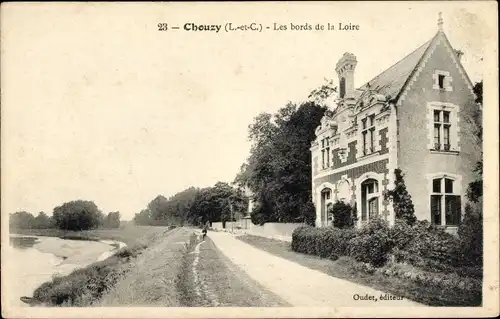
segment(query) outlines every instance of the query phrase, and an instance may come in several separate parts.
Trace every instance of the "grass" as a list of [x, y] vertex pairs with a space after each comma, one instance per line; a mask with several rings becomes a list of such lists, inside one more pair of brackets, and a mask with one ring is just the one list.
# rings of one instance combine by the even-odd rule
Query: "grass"
[[237, 238], [255, 247], [268, 252], [274, 255], [297, 263], [308, 268], [320, 271], [331, 276], [371, 287], [381, 291], [405, 298], [431, 306], [480, 306], [481, 302], [481, 291], [472, 291], [457, 289], [449, 289], [445, 290], [440, 287], [430, 285], [426, 285], [404, 278], [386, 276], [379, 272], [371, 274], [356, 270], [359, 263], [348, 257], [342, 257], [335, 261], [325, 259], [315, 256], [303, 254], [292, 251], [290, 243], [262, 237], [250, 235], [237, 236]]
[[93, 233], [84, 235], [100, 236], [100, 239], [112, 239], [126, 242], [128, 246], [119, 250], [115, 254], [103, 261], [94, 263], [86, 267], [75, 270], [67, 276], [56, 276], [49, 282], [44, 283], [34, 291], [33, 298], [36, 303], [53, 306], [89, 306], [98, 303], [102, 297], [108, 294], [116, 284], [120, 283], [133, 268], [135, 261], [145, 252], [147, 252], [149, 247], [153, 247], [165, 237], [176, 231], [169, 231], [162, 227], [148, 227], [144, 228], [140, 227], [131, 226], [124, 229], [117, 229], [110, 232], [107, 230], [98, 230]]
[[136, 258], [129, 265], [128, 272], [110, 289], [101, 298], [95, 305], [108, 307], [113, 306], [147, 306], [170, 307], [181, 306], [181, 295], [178, 289], [179, 280], [182, 267], [183, 256], [187, 253], [192, 242], [192, 231], [185, 228], [178, 228], [161, 237], [146, 249]]
[[[206, 307], [213, 306], [240, 307], [256, 307], [291, 306], [283, 300], [267, 290], [248, 276], [247, 274], [232, 263], [214, 244], [208, 236], [203, 243], [199, 247], [199, 254], [194, 253], [186, 254], [183, 261], [183, 268], [179, 289], [182, 293], [182, 306], [189, 306]], [[193, 266], [193, 262], [198, 256], [198, 263], [195, 268], [197, 276], [197, 282], [194, 282]], [[196, 292], [196, 285], [200, 294], [199, 296]]]

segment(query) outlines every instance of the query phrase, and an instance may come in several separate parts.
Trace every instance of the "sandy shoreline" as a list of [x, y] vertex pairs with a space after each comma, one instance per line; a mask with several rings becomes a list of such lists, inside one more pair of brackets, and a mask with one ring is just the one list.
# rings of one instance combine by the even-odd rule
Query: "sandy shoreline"
[[101, 255], [108, 252], [114, 252], [116, 249], [115, 245], [115, 241], [96, 241], [74, 240], [69, 240], [52, 237], [44, 237], [37, 243], [33, 247], [41, 252], [54, 254], [56, 256], [65, 260], [60, 264], [67, 264], [82, 265], [84, 266], [99, 260]]

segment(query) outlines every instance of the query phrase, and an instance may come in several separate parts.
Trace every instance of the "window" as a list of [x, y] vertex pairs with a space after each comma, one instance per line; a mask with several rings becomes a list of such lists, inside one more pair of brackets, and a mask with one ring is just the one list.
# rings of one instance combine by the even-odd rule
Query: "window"
[[332, 204], [331, 203], [331, 189], [327, 188], [326, 188], [321, 191], [321, 221], [323, 226], [325, 226], [328, 224], [329, 216], [329, 211]]
[[451, 126], [450, 117], [450, 111], [434, 110], [434, 150], [450, 151], [450, 130]]
[[373, 179], [368, 179], [361, 184], [361, 221], [367, 221], [372, 218], [378, 215], [379, 211], [378, 212], [379, 204], [379, 197], [378, 184], [377, 180]]
[[339, 91], [340, 98], [344, 98], [346, 90], [345, 79], [343, 76], [340, 80]]
[[452, 91], [452, 85], [451, 87], [452, 78], [449, 72], [448, 71], [438, 70], [434, 70], [433, 77], [434, 82], [433, 87], [433, 89], [435, 89], [443, 91]]
[[322, 163], [322, 168], [324, 169], [330, 167], [330, 137], [327, 137], [323, 139], [322, 138], [321, 143]]
[[430, 196], [431, 220], [435, 225], [458, 226], [461, 218], [461, 196], [456, 194], [457, 188], [456, 181], [445, 176], [440, 178], [434, 178], [432, 181], [432, 192]]
[[375, 128], [375, 115], [371, 115], [362, 120], [362, 139], [363, 151], [363, 155], [368, 155], [374, 152], [374, 148]]
[[441, 74], [440, 74], [438, 76], [438, 85], [440, 89], [444, 89], [444, 85], [445, 75]]

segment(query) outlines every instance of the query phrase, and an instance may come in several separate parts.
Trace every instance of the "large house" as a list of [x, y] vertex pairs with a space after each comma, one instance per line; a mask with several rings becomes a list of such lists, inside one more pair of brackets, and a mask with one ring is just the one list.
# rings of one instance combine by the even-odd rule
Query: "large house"
[[359, 225], [378, 215], [393, 223], [395, 218], [391, 202], [384, 200], [383, 192], [393, 188], [396, 168], [403, 170], [406, 187], [412, 197], [417, 219], [453, 228], [459, 224], [464, 209], [465, 193], [469, 182], [474, 180], [473, 169], [481, 155], [481, 145], [474, 141], [470, 119], [477, 106], [473, 86], [460, 61], [462, 52], [453, 49], [442, 29], [443, 20], [439, 17], [437, 34], [427, 42], [358, 89], [353, 85], [357, 59], [352, 53], [345, 53], [335, 65], [339, 80], [339, 97], [335, 111], [326, 113], [316, 131], [316, 138], [312, 144], [312, 190], [316, 211], [316, 227], [327, 226], [333, 221], [328, 208], [336, 201], [344, 201], [356, 206]]

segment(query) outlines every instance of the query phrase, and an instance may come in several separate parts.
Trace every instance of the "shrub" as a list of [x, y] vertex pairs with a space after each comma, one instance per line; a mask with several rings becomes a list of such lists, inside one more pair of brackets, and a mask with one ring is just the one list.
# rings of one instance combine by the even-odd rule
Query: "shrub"
[[331, 207], [330, 211], [333, 215], [334, 219], [333, 220], [333, 226], [337, 228], [350, 228], [354, 227], [355, 223], [354, 210], [350, 205], [340, 201], [338, 201]]
[[458, 232], [460, 243], [460, 250], [461, 264], [469, 266], [482, 267], [483, 263], [483, 220], [482, 211], [479, 209], [473, 209], [470, 204], [466, 204], [464, 219], [459, 227]]
[[306, 252], [306, 248], [307, 244], [306, 241], [306, 237], [305, 235], [307, 231], [312, 231], [310, 230], [314, 228], [310, 226], [301, 226], [297, 228], [292, 232], [292, 241], [291, 246], [293, 251], [304, 253]]
[[299, 252], [318, 256], [324, 258], [336, 259], [347, 254], [349, 240], [355, 236], [356, 232], [352, 229], [319, 228], [307, 226], [296, 228], [292, 234], [292, 250]]
[[435, 226], [426, 221], [419, 221], [411, 227], [401, 220], [395, 224], [394, 228], [390, 232], [394, 248], [393, 254], [397, 262], [405, 262], [413, 265], [441, 271], [458, 265], [459, 263], [459, 242], [456, 237]]
[[349, 240], [353, 238], [356, 234], [355, 229], [346, 229], [326, 228], [319, 232], [317, 241], [316, 242], [317, 251], [317, 255], [323, 258], [329, 258], [335, 260], [342, 256], [348, 256], [348, 247]]
[[394, 173], [395, 175], [395, 185], [394, 189], [386, 192], [385, 195], [386, 199], [392, 200], [396, 219], [402, 219], [408, 223], [409, 225], [413, 225], [417, 220], [415, 216], [414, 207], [410, 194], [409, 194], [405, 184], [402, 171], [399, 169], [395, 169]]
[[404, 278], [417, 282], [423, 285], [436, 287], [450, 291], [459, 289], [471, 292], [471, 295], [476, 295], [481, 292], [482, 285], [481, 280], [473, 278], [462, 277], [453, 273], [439, 273], [426, 271], [407, 264], [389, 263], [383, 267], [378, 269], [377, 272], [386, 276]]
[[404, 220], [396, 220], [394, 226], [389, 230], [390, 235], [394, 248], [400, 250], [404, 250], [414, 239], [416, 235], [413, 227], [409, 226]]
[[379, 218], [376, 218], [371, 220], [358, 231], [356, 236], [349, 241], [349, 256], [353, 257], [356, 261], [358, 261], [371, 264], [376, 267], [382, 266], [387, 260], [392, 248], [392, 244], [390, 236], [388, 223]]

